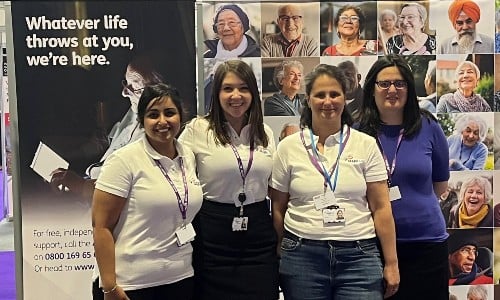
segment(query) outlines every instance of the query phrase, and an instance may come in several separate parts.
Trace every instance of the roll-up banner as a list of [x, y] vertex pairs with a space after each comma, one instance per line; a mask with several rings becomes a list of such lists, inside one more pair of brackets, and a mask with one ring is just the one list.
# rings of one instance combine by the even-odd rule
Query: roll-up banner
[[15, 74], [15, 96], [10, 107], [18, 112], [18, 127], [11, 132], [18, 141], [18, 156], [14, 158], [19, 167], [18, 194], [14, 198], [20, 202], [22, 223], [22, 278], [24, 299], [87, 300], [91, 298], [91, 279], [95, 266], [91, 220], [91, 196], [80, 193], [78, 182], [85, 178], [96, 178], [91, 166], [98, 166], [109, 153], [131, 141], [141, 127], [128, 125], [135, 123], [134, 101], [132, 96], [136, 91], [126, 74], [127, 66], [134, 65], [128, 71], [128, 75], [136, 71], [146, 82], [149, 76], [155, 76], [153, 82], [162, 81], [175, 85], [185, 100], [184, 106], [192, 117], [196, 113], [195, 76], [194, 1], [32, 1], [11, 2], [11, 11]]

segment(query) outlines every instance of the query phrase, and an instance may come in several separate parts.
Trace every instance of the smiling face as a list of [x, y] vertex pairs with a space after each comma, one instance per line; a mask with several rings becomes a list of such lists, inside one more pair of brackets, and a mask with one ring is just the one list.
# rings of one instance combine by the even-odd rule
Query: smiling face
[[310, 106], [312, 114], [312, 120], [313, 128], [315, 124], [321, 124], [327, 122], [335, 126], [341, 126], [341, 116], [345, 106], [345, 96], [343, 92], [341, 84], [335, 79], [325, 74], [323, 74], [316, 78], [313, 84], [308, 100], [308, 105]]
[[[393, 114], [395, 113], [402, 116], [403, 115], [403, 111], [407, 101], [408, 91], [407, 87], [400, 89], [396, 89], [395, 85], [391, 84], [388, 89], [382, 89], [376, 83], [374, 90], [374, 96], [377, 108], [382, 118], [387, 114]], [[379, 72], [376, 78], [377, 81], [389, 81], [404, 80], [404, 78], [396, 66], [391, 66], [383, 69]]]
[[475, 68], [468, 64], [464, 64], [457, 72], [457, 78], [458, 88], [462, 91], [464, 95], [469, 96], [468, 94], [470, 94], [474, 89], [477, 85], [478, 79]]
[[292, 93], [296, 93], [300, 90], [301, 86], [302, 77], [302, 73], [299, 68], [295, 67], [296, 66], [293, 66], [289, 67], [285, 67], [284, 70], [284, 74], [283, 78], [281, 82], [282, 86], [282, 90], [285, 94]]
[[411, 35], [415, 35], [422, 32], [424, 25], [418, 10], [415, 6], [407, 6], [403, 8], [399, 17], [399, 26], [403, 34]]
[[146, 110], [144, 117], [144, 130], [148, 140], [155, 150], [161, 153], [160, 149], [164, 149], [165, 145], [170, 145], [179, 132], [180, 128], [181, 117], [178, 109], [170, 97], [165, 96], [158, 100], [157, 98], [150, 101]]
[[[339, 19], [339, 21], [337, 25], [338, 27], [338, 33], [339, 33], [341, 37], [349, 37], [358, 36], [360, 28], [359, 18], [357, 21], [351, 20], [351, 17], [359, 17], [355, 11], [351, 9], [348, 9], [342, 13]], [[347, 18], [344, 22], [342, 19], [346, 18], [347, 16]]]
[[301, 36], [303, 28], [303, 14], [301, 10], [298, 6], [292, 5], [288, 5], [281, 8], [278, 12], [278, 17], [277, 22], [281, 32], [285, 38], [289, 41], [295, 40]]
[[462, 135], [462, 141], [465, 146], [472, 147], [480, 140], [480, 129], [479, 125], [475, 122], [471, 121], [472, 122], [469, 122], [461, 133]]
[[[471, 245], [465, 245], [450, 255], [449, 256], [449, 262], [454, 268], [457, 272], [456, 273], [471, 273], [473, 265], [475, 261], [476, 255], [475, 256], [476, 250], [475, 246]], [[453, 274], [451, 275], [457, 275]]]
[[469, 216], [476, 214], [486, 202], [485, 196], [483, 188], [476, 183], [466, 188], [464, 195], [463, 203], [464, 203], [466, 209]]
[[251, 105], [252, 95], [248, 86], [242, 79], [232, 72], [228, 72], [222, 82], [219, 97], [220, 104], [224, 112], [224, 115], [227, 121], [231, 123], [240, 123], [245, 118], [245, 114]]
[[218, 16], [216, 25], [217, 27], [217, 35], [221, 41], [223, 45], [226, 50], [232, 50], [238, 47], [242, 40], [244, 35], [243, 28], [241, 21], [236, 13], [232, 10], [227, 9], [222, 11]]

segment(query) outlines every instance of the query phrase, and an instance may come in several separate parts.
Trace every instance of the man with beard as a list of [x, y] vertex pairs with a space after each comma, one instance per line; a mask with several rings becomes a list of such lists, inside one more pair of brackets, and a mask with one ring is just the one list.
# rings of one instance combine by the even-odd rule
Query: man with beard
[[494, 42], [492, 38], [486, 35], [476, 32], [476, 25], [480, 19], [480, 7], [474, 2], [470, 0], [455, 0], [450, 5], [448, 12], [449, 18], [456, 32], [455, 35], [443, 41], [438, 49], [438, 54], [453, 54], [476, 53], [492, 53], [494, 50]]

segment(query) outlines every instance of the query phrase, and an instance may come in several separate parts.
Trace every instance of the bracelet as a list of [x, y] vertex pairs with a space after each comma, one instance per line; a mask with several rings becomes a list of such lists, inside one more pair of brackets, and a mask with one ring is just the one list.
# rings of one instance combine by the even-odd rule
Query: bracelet
[[118, 285], [116, 283], [115, 286], [111, 289], [107, 291], [103, 289], [102, 290], [103, 294], [108, 294], [113, 292], [117, 289]]

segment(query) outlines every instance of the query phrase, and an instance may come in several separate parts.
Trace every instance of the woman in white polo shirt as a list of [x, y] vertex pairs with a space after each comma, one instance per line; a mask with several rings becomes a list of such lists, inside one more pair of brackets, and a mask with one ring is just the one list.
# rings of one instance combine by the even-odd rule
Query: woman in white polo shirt
[[198, 235], [193, 245], [194, 249], [193, 264], [195, 271], [195, 291], [196, 299], [232, 299], [247, 300], [278, 299], [278, 261], [276, 253], [276, 234], [273, 227], [266, 199], [272, 167], [272, 156], [275, 150], [273, 134], [269, 127], [264, 124], [258, 88], [255, 76], [251, 68], [244, 61], [234, 60], [221, 63], [215, 72], [211, 107], [207, 116], [196, 118], [187, 125], [180, 138], [180, 142], [192, 148], [196, 157], [199, 178], [203, 188], [204, 198], [202, 207], [193, 224]]
[[[280, 283], [286, 299], [382, 299], [395, 293], [399, 283], [399, 275], [395, 245], [395, 232], [387, 185], [387, 175], [381, 153], [378, 149], [375, 139], [350, 127], [352, 120], [345, 107], [346, 78], [341, 70], [334, 66], [321, 64], [306, 76], [306, 93], [307, 103], [301, 115], [301, 130], [281, 141], [274, 157], [272, 180], [272, 208], [274, 225], [281, 243], [277, 251], [281, 253], [280, 274]], [[376, 237], [380, 240], [383, 260], [378, 248]]]
[[194, 155], [189, 149], [176, 141], [175, 137], [179, 133], [182, 120], [182, 101], [176, 89], [163, 83], [145, 87], [138, 104], [138, 120], [145, 133], [140, 139], [117, 150], [106, 159], [96, 183], [92, 208], [92, 219], [94, 230], [95, 253], [99, 271], [99, 280], [94, 281], [93, 292], [94, 299], [178, 299], [187, 300], [192, 299], [194, 282], [193, 277], [191, 240], [196, 236], [191, 222], [202, 205], [202, 189], [196, 175]]

